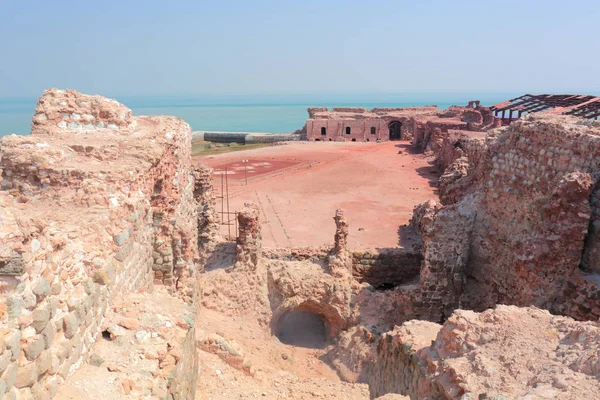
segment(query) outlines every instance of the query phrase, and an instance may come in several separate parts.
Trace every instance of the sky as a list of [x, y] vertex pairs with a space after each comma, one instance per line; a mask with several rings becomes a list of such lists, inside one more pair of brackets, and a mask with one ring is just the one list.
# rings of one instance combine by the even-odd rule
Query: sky
[[208, 1], [204, 0], [72, 1], [0, 0], [0, 97], [37, 96], [48, 87], [72, 88], [82, 92], [115, 95], [251, 94], [320, 93], [503, 92], [600, 92], [600, 0], [505, 0], [501, 2], [460, 0], [369, 0], [272, 0]]

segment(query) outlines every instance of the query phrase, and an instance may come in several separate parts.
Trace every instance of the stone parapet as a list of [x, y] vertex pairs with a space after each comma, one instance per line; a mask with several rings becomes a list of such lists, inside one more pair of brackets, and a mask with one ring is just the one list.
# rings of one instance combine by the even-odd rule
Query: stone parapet
[[51, 89], [39, 100], [30, 137], [5, 136], [0, 141], [0, 213], [3, 223], [0, 233], [0, 322], [0, 360], [7, 360], [7, 364], [0, 363], [1, 389], [8, 397], [46, 399], [54, 396], [58, 388], [85, 363], [95, 345], [101, 338], [107, 311], [118, 300], [134, 292], [153, 292], [155, 283], [164, 286], [176, 296], [191, 302], [193, 295], [193, 263], [197, 258], [197, 206], [193, 193], [195, 183], [191, 173], [191, 128], [182, 120], [169, 117], [133, 117], [130, 110], [113, 100], [66, 91]]

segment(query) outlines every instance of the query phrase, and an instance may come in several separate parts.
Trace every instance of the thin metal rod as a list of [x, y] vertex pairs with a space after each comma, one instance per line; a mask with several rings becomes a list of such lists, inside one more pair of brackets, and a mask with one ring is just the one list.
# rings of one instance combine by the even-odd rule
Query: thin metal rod
[[220, 195], [221, 203], [221, 224], [225, 223], [224, 222], [224, 178], [222, 173], [221, 176], [221, 197]]
[[231, 233], [230, 214], [229, 199], [228, 180], [228, 172], [226, 167], [225, 172], [226, 189], [227, 195], [227, 205], [228, 225], [228, 233], [230, 239], [231, 237]]

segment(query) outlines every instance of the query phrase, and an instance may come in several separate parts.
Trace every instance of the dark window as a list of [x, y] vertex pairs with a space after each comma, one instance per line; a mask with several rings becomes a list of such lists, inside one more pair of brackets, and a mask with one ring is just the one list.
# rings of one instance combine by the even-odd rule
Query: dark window
[[351, 129], [350, 127], [346, 127], [345, 129], [345, 133], [348, 135], [352, 134], [351, 133]]
[[356, 142], [356, 138], [352, 138], [352, 142]]
[[321, 127], [321, 134], [322, 136], [326, 136], [326, 127]]
[[371, 135], [375, 135], [376, 133], [376, 127], [371, 127]]

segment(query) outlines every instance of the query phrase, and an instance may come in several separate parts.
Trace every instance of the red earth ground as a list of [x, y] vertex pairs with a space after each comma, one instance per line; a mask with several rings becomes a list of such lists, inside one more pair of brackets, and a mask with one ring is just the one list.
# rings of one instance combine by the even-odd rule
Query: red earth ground
[[[229, 210], [240, 210], [245, 202], [255, 202], [261, 209], [263, 243], [264, 247], [294, 247], [326, 245], [332, 243], [335, 229], [333, 218], [336, 209], [343, 209], [350, 225], [349, 245], [351, 249], [395, 247], [410, 244], [410, 238], [403, 237], [401, 226], [409, 222], [414, 205], [430, 199], [438, 199], [434, 186], [438, 175], [425, 156], [410, 154], [409, 142], [362, 143], [314, 142], [297, 142], [279, 146], [274, 146], [239, 152], [208, 156], [199, 156], [194, 159], [216, 169], [214, 184], [218, 196], [227, 183], [229, 190]], [[217, 212], [227, 211], [227, 197], [224, 202], [217, 200]], [[223, 226], [221, 232], [227, 236], [229, 228], [233, 237], [236, 228]]]

